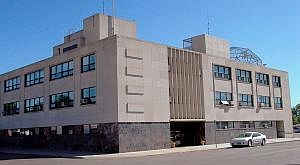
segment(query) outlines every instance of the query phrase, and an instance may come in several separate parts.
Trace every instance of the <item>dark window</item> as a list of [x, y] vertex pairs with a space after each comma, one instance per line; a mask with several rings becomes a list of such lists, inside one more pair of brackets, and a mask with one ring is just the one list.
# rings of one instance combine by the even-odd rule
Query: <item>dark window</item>
[[91, 88], [86, 88], [81, 90], [81, 105], [94, 104], [96, 103], [96, 87], [89, 87]]
[[273, 76], [272, 78], [273, 86], [276, 87], [281, 87], [281, 78], [277, 76]]
[[4, 84], [4, 91], [7, 92], [19, 89], [21, 84], [21, 81], [19, 76], [14, 78], [13, 78], [5, 81]]
[[216, 128], [219, 129], [230, 129], [234, 128], [234, 122], [230, 122], [224, 121], [226, 122], [216, 122]]
[[245, 128], [243, 129], [250, 128], [255, 128], [255, 123], [253, 122], [245, 121], [241, 121], [243, 122], [239, 122], [240, 128]]
[[261, 122], [257, 122], [258, 124], [256, 125], [260, 128], [271, 128], [272, 126], [272, 121], [259, 121]]
[[275, 109], [279, 109], [283, 108], [282, 99], [281, 97], [275, 97], [274, 99]]
[[82, 58], [81, 61], [81, 71], [83, 72], [87, 72], [93, 70], [95, 70], [96, 62], [96, 57], [94, 53], [93, 55], [89, 55]]
[[238, 94], [238, 102], [239, 106], [253, 106], [253, 95], [247, 94]]
[[79, 46], [76, 44], [73, 45], [68, 47], [63, 48], [63, 53], [64, 53], [71, 50], [75, 49]]
[[24, 113], [32, 112], [36, 112], [44, 110], [43, 109], [44, 101], [44, 97], [40, 97], [38, 98], [27, 99], [25, 100]]
[[26, 74], [25, 77], [25, 87], [31, 86], [37, 84], [43, 83], [44, 81], [44, 70], [40, 70], [30, 73]]
[[236, 71], [237, 81], [241, 82], [245, 82], [250, 83], [252, 82], [251, 73], [251, 71], [242, 70], [240, 69], [236, 69]]
[[270, 98], [269, 96], [258, 96], [258, 101], [259, 107], [271, 107]]
[[269, 85], [269, 75], [267, 74], [260, 73], [256, 73], [256, 80], [258, 84], [267, 85]]
[[215, 102], [217, 105], [221, 105], [222, 104], [221, 101], [227, 101], [229, 102], [233, 100], [232, 97], [232, 93], [226, 92], [222, 92], [216, 91], [215, 94]]
[[70, 92], [59, 93], [57, 94], [50, 95], [50, 109], [54, 109], [68, 107], [73, 107], [74, 103], [74, 93], [70, 91]]
[[73, 60], [68, 62], [67, 62], [54, 66], [50, 68], [50, 75], [51, 73], [50, 80], [52, 80], [59, 79], [64, 77], [71, 76], [73, 75], [73, 71], [74, 65]]
[[231, 78], [231, 68], [217, 65], [213, 65], [213, 69], [214, 75], [217, 79], [218, 78], [230, 80]]
[[3, 116], [8, 116], [12, 115], [19, 114], [20, 104], [18, 101], [17, 102], [13, 102], [5, 104], [4, 105], [4, 109]]

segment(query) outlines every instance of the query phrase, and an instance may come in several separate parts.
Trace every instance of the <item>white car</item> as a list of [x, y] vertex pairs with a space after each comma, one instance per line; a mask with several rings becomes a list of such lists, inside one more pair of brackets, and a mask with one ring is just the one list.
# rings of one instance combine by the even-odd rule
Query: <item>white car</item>
[[231, 140], [231, 143], [232, 147], [239, 146], [248, 146], [250, 147], [256, 145], [260, 145], [264, 146], [266, 143], [266, 136], [264, 134], [257, 132], [244, 132], [246, 133], [242, 133], [237, 137]]

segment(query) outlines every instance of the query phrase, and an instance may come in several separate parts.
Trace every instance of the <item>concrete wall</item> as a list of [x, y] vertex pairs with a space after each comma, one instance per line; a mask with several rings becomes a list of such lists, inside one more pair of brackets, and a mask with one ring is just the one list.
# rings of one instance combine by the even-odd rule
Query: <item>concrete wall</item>
[[[20, 114], [12, 116], [0, 116], [0, 129], [28, 128], [35, 127], [42, 127], [60, 125], [65, 125], [88, 124], [106, 122], [116, 122], [118, 117], [117, 113], [118, 109], [117, 102], [117, 49], [116, 38], [108, 38], [89, 45], [85, 47], [72, 51], [60, 56], [54, 56], [48, 59], [5, 74], [0, 76], [0, 83], [1, 87], [0, 94], [0, 111], [3, 112], [3, 104], [15, 101], [20, 101]], [[52, 110], [49, 109], [49, 95], [66, 91], [74, 91], [75, 97], [74, 107], [65, 108], [57, 110], [56, 109]], [[50, 75], [50, 67], [57, 64], [71, 60], [72, 58], [74, 62], [74, 75], [57, 80], [49, 81]], [[45, 101], [44, 110], [40, 112], [30, 113], [24, 113], [24, 100], [27, 99], [44, 96]], [[24, 87], [24, 80], [25, 74], [43, 68], [45, 71], [45, 79], [44, 83], [28, 87]], [[97, 86], [97, 102], [95, 105], [83, 106], [80, 105], [81, 93], [82, 88]], [[81, 73], [81, 58], [91, 53], [96, 53], [96, 70], [84, 73]], [[21, 76], [21, 89], [4, 93], [4, 81], [16, 76]]]
[[[285, 136], [292, 136], [293, 132], [292, 129], [290, 97], [288, 74], [287, 72], [277, 70], [261, 66], [258, 66], [236, 62], [229, 59], [205, 55], [203, 55], [203, 64], [202, 62], [203, 70], [204, 90], [205, 98], [204, 96], [205, 117], [206, 121], [250, 121], [263, 120], [284, 121]], [[223, 108], [215, 105], [214, 100], [214, 91], [220, 91], [229, 92], [233, 94], [233, 106], [226, 110]], [[219, 80], [215, 79], [213, 75], [212, 68], [213, 64], [222, 65], [222, 66], [231, 67], [232, 75], [232, 80]], [[247, 108], [243, 107], [239, 107], [237, 101], [238, 93], [253, 94], [254, 107]], [[240, 69], [247, 70], [252, 72], [252, 83], [240, 83], [236, 81], [235, 69]], [[256, 83], [255, 72], [269, 74], [270, 82], [270, 86], [263, 86]], [[270, 96], [271, 100], [271, 108], [259, 108], [257, 102], [257, 96], [259, 95]], [[282, 95], [283, 105], [283, 109], [275, 109], [273, 97]], [[274, 87], [272, 83], [272, 76], [281, 76], [281, 83], [282, 87], [278, 88]]]
[[142, 41], [140, 41], [132, 38], [120, 37], [118, 39], [118, 57], [117, 61], [118, 73], [118, 122], [169, 122], [170, 117], [169, 96], [168, 66], [167, 63], [167, 47], [160, 45]]

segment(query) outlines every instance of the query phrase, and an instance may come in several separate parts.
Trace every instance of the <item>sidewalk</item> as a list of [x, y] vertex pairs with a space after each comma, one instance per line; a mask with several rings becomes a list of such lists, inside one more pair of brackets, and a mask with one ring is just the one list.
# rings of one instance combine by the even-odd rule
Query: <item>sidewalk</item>
[[[216, 144], [200, 146], [182, 147], [166, 149], [145, 151], [133, 152], [124, 153], [108, 154], [87, 153], [79, 152], [58, 151], [54, 152], [55, 151], [43, 150], [34, 150], [32, 149], [20, 150], [5, 148], [0, 148], [0, 152], [2, 153], [19, 154], [28, 154], [32, 155], [49, 156], [57, 157], [70, 158], [74, 158], [91, 159], [96, 158], [94, 159], [114, 158], [137, 157], [150, 156], [167, 154], [176, 153], [189, 152], [198, 151], [202, 151], [220, 149], [224, 149], [229, 148], [231, 147], [230, 143], [225, 143], [221, 144]], [[276, 139], [267, 139], [267, 144], [278, 143], [288, 142], [295, 141], [300, 141], [300, 138], [280, 138]]]

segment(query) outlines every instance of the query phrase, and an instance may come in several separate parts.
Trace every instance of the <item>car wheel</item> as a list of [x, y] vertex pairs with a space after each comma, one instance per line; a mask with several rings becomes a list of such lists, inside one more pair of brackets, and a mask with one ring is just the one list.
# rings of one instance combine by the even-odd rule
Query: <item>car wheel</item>
[[252, 147], [252, 141], [250, 139], [248, 142], [248, 146], [251, 147]]
[[266, 140], [264, 139], [263, 138], [261, 145], [264, 146], [266, 144]]

